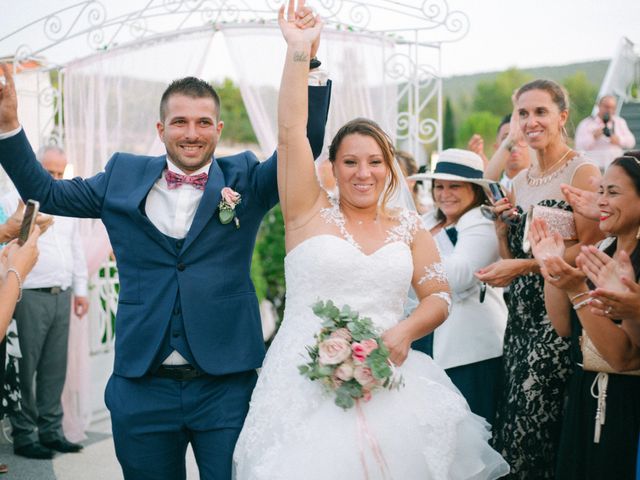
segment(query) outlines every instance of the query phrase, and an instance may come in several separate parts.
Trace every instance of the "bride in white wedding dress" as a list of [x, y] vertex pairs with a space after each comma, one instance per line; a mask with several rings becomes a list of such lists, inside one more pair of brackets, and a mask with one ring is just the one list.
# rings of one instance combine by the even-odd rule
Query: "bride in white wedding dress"
[[[447, 316], [450, 303], [448, 288], [435, 243], [416, 212], [386, 209], [386, 202], [399, 182], [393, 170], [393, 145], [376, 123], [359, 118], [343, 126], [332, 141], [329, 154], [339, 191], [339, 201], [329, 197], [318, 185], [306, 132], [307, 78], [311, 43], [318, 40], [322, 22], [301, 31], [281, 13], [279, 22], [288, 47], [278, 106], [278, 183], [286, 230], [286, 307], [283, 323], [269, 350], [253, 395], [249, 412], [234, 453], [235, 474], [238, 480], [367, 479], [425, 480], [430, 479], [495, 479], [507, 473], [510, 467], [487, 443], [490, 433], [484, 419], [474, 415], [442, 369], [426, 355], [409, 349], [411, 342], [435, 329]], [[342, 411], [320, 385], [300, 375], [297, 366], [307, 361], [305, 346], [314, 344], [321, 321], [310, 308], [316, 301], [331, 299], [337, 306], [348, 304], [362, 315], [370, 317], [379, 330], [405, 385], [400, 390], [376, 390], [368, 402], [359, 401], [357, 408]], [[410, 317], [403, 319], [403, 305], [412, 284], [421, 302]], [[292, 18], [293, 4], [290, 0], [288, 19]]]

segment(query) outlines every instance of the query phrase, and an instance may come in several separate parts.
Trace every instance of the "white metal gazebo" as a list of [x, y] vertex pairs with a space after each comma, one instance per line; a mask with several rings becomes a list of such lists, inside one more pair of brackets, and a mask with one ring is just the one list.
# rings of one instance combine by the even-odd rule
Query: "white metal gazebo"
[[[266, 153], [275, 149], [275, 100], [284, 47], [275, 21], [281, 0], [153, 0], [113, 2], [86, 0], [50, 12], [0, 37], [0, 56], [13, 62], [21, 105], [20, 117], [34, 147], [52, 143], [64, 146], [77, 175], [88, 176], [100, 172], [112, 153], [119, 150], [145, 154], [159, 150], [154, 131], [159, 96], [169, 80], [190, 74], [207, 78], [225, 68], [233, 71], [261, 148]], [[442, 149], [442, 81], [440, 74], [442, 43], [460, 40], [470, 29], [467, 15], [450, 7], [447, 0], [318, 0], [308, 2], [327, 23], [319, 55], [334, 84], [327, 139], [347, 120], [355, 116], [369, 116], [379, 122], [401, 146], [423, 160], [425, 153]], [[93, 308], [90, 332], [91, 355], [104, 358], [100, 368], [108, 374], [112, 347], [115, 273], [112, 264], [105, 264], [102, 277], [96, 278], [93, 302], [103, 308]]]

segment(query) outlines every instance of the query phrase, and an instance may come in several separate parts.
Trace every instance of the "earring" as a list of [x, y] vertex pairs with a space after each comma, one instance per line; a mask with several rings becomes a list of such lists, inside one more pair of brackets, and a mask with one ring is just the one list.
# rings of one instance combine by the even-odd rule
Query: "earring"
[[569, 138], [568, 132], [565, 125], [562, 125], [561, 132], [566, 142]]
[[638, 227], [638, 230], [636, 234], [635, 238], [640, 240], [640, 227]]

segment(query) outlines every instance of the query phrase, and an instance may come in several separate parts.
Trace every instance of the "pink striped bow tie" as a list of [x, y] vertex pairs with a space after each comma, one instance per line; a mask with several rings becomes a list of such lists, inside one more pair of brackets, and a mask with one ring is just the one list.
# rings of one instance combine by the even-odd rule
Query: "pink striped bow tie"
[[197, 175], [184, 175], [176, 173], [170, 170], [165, 170], [165, 178], [169, 189], [175, 189], [185, 184], [190, 184], [195, 188], [200, 190], [204, 190], [208, 178], [208, 174], [204, 172]]

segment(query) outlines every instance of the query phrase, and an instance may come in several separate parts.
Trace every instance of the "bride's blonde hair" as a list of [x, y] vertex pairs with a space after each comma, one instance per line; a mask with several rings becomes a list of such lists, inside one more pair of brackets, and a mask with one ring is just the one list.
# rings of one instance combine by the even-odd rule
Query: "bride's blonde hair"
[[360, 117], [352, 120], [348, 122], [340, 128], [334, 137], [329, 147], [329, 160], [332, 164], [335, 162], [337, 153], [342, 142], [347, 136], [354, 134], [364, 135], [373, 138], [381, 149], [384, 161], [389, 171], [389, 176], [388, 183], [384, 192], [381, 205], [384, 211], [387, 203], [398, 187], [398, 177], [393, 166], [395, 159], [395, 149], [390, 138], [378, 124], [372, 120]]

